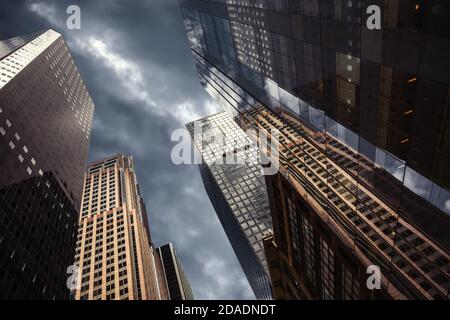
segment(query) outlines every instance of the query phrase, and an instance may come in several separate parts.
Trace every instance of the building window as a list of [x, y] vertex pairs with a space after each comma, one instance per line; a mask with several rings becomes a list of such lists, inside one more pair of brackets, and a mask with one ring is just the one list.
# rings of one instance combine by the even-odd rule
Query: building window
[[347, 300], [355, 300], [359, 299], [360, 291], [359, 284], [358, 280], [352, 272], [343, 264], [342, 267], [342, 299]]
[[316, 283], [316, 276], [315, 266], [314, 237], [314, 231], [313, 227], [309, 221], [302, 215], [302, 220], [304, 239], [304, 249], [306, 264], [306, 270], [307, 276], [313, 285], [314, 287]]
[[334, 253], [328, 243], [322, 239], [321, 242], [321, 268], [322, 290], [322, 298], [325, 300], [334, 300]]
[[294, 253], [294, 257], [296, 261], [300, 264], [301, 260], [300, 255], [300, 243], [299, 230], [297, 218], [296, 211], [295, 207], [290, 198], [287, 199], [288, 205], [289, 216], [290, 222], [290, 227], [292, 243]]

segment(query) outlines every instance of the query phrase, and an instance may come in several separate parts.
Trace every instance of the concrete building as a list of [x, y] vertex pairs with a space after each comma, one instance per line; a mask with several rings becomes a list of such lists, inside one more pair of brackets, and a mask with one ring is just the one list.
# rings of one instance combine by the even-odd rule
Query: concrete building
[[0, 299], [68, 299], [71, 295], [66, 283], [68, 277], [67, 270], [73, 263], [73, 254], [75, 247], [79, 204], [81, 200], [82, 182], [87, 158], [94, 106], [64, 39], [60, 34], [52, 30], [46, 30], [0, 42]]
[[170, 299], [161, 260], [151, 243], [146, 211], [141, 198], [132, 157], [119, 155], [90, 164], [85, 177], [82, 202], [80, 213], [75, 263], [79, 268], [79, 287], [74, 295], [77, 300], [155, 300]]

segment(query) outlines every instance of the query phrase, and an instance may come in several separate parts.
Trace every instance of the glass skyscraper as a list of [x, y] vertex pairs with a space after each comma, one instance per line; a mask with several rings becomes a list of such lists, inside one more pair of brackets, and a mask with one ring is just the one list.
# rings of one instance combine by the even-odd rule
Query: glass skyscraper
[[[202, 158], [202, 163], [199, 167], [205, 188], [243, 270], [257, 299], [272, 299], [269, 271], [264, 253], [263, 238], [271, 232], [272, 225], [269, 205], [262, 168], [259, 162], [259, 152], [257, 147], [226, 111], [193, 122], [186, 125], [191, 135], [193, 141]], [[237, 160], [241, 155], [241, 163]], [[222, 139], [226, 144], [219, 143]]]
[[81, 195], [83, 174], [87, 157], [94, 106], [63, 37], [52, 29], [0, 42], [0, 299], [69, 299], [70, 293], [66, 283], [69, 276], [65, 271], [73, 264], [76, 236], [78, 211]]
[[[297, 281], [297, 293], [289, 296], [323, 299], [393, 298], [398, 299], [440, 299], [449, 297], [450, 197], [450, 109], [450, 63], [447, 58], [450, 51], [450, 9], [446, 1], [375, 0], [314, 0], [304, 1], [274, 0], [211, 1], [203, 0], [180, 0], [182, 13], [195, 64], [203, 86], [228, 110], [233, 110], [241, 127], [269, 131], [276, 128], [280, 133], [280, 174], [267, 178], [274, 229], [274, 242], [288, 269], [281, 272], [286, 276]], [[382, 276], [382, 290], [369, 290], [366, 286], [366, 268], [372, 265], [380, 266]], [[382, 30], [369, 30], [366, 25], [368, 5], [377, 5], [381, 8]]]
[[191, 286], [183, 268], [180, 260], [176, 253], [173, 245], [169, 243], [158, 248], [157, 251], [162, 262], [163, 267], [170, 299], [173, 300], [194, 300], [194, 297]]

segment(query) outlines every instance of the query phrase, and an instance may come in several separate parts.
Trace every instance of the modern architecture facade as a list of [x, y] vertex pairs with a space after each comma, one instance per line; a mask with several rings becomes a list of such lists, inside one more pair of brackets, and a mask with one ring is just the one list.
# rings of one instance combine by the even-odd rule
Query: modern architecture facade
[[[253, 142], [234, 121], [232, 116], [225, 112], [222, 112], [193, 122], [186, 125], [190, 133], [195, 146], [201, 155], [202, 161], [199, 167], [205, 188], [236, 255], [257, 299], [272, 299], [270, 280], [262, 239], [271, 232], [272, 225], [269, 205], [262, 168], [259, 159], [259, 149]], [[238, 156], [245, 161], [238, 162]]]
[[75, 299], [80, 300], [165, 300], [170, 298], [166, 280], [164, 275], [163, 262], [151, 242], [146, 210], [141, 197], [135, 171], [132, 157], [119, 155], [90, 164], [84, 180], [83, 196], [81, 204], [75, 262], [79, 270]]
[[173, 245], [170, 243], [156, 249], [162, 262], [164, 272], [167, 282], [167, 286], [169, 293], [170, 300], [194, 300], [193, 292], [187, 276], [183, 268], [180, 260], [176, 253]]
[[52, 30], [46, 30], [0, 42], [0, 299], [67, 299], [71, 296], [67, 284], [67, 268], [73, 264], [73, 253], [75, 249], [78, 209], [81, 198], [82, 182], [88, 150], [94, 106], [64, 39], [60, 34]]
[[[275, 237], [265, 245], [270, 249], [271, 265], [281, 262], [287, 268], [279, 268], [291, 293], [279, 293], [284, 297], [319, 299], [361, 299], [365, 298], [420, 299], [445, 299], [449, 298], [450, 192], [449, 148], [450, 128], [450, 66], [447, 58], [450, 48], [448, 7], [445, 1], [362, 1], [354, 0], [274, 1], [254, 0], [232, 1], [180, 0], [182, 12], [195, 64], [203, 86], [228, 110], [232, 110], [236, 121], [241, 127], [270, 132], [276, 128], [280, 133], [280, 173], [266, 177]], [[382, 290], [369, 290], [366, 285], [367, 266], [380, 266], [382, 277]], [[368, 30], [366, 8], [376, 4], [381, 8], [382, 30]]]

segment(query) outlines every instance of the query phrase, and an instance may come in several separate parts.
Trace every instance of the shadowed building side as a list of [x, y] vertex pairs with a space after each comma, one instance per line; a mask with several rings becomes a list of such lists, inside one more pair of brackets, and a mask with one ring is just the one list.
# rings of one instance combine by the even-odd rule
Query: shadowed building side
[[0, 299], [70, 299], [70, 292], [66, 282], [69, 275], [65, 272], [72, 265], [76, 238], [77, 214], [81, 198], [82, 182], [87, 157], [94, 106], [63, 36], [52, 30], [46, 30], [0, 42]]
[[170, 243], [165, 245], [158, 248], [157, 251], [161, 261], [169, 293], [170, 300], [194, 300], [194, 297], [191, 286], [183, 268], [180, 260], [175, 251], [174, 246]]

